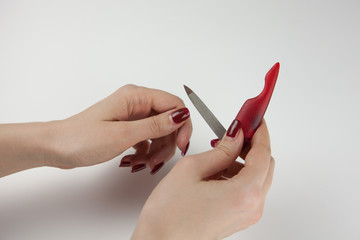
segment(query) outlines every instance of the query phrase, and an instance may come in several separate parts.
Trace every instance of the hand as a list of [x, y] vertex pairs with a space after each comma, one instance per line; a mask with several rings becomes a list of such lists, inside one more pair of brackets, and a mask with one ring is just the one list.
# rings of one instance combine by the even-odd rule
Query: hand
[[213, 150], [181, 159], [154, 190], [148, 199], [143, 209], [132, 239], [221, 239], [247, 227], [259, 221], [263, 210], [265, 198], [271, 184], [274, 170], [274, 160], [271, 156], [269, 135], [265, 122], [263, 121], [251, 141], [251, 147], [245, 158], [245, 166], [235, 161], [242, 149], [243, 139], [243, 134], [239, 126], [239, 122], [235, 120], [221, 141]]
[[68, 168], [93, 165], [107, 161], [119, 155], [124, 151], [133, 146], [136, 150], [136, 154], [125, 156], [122, 160], [121, 166], [132, 166], [132, 171], [138, 171], [148, 166], [152, 169], [151, 173], [155, 173], [161, 166], [173, 156], [177, 146], [184, 154], [187, 150], [192, 130], [192, 125], [189, 118], [189, 113], [181, 99], [163, 91], [130, 85], [126, 85], [108, 97], [80, 113], [65, 120], [53, 122], [54, 138], [52, 142], [52, 156], [48, 159], [54, 159], [50, 165], [62, 168]]

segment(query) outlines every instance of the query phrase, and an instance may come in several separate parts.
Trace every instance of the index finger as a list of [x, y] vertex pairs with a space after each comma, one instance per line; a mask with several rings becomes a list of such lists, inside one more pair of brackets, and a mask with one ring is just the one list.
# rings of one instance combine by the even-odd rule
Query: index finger
[[269, 171], [271, 155], [270, 138], [265, 120], [263, 119], [259, 127], [255, 133], [251, 141], [251, 148], [245, 159], [245, 165], [243, 168], [235, 178], [242, 178], [243, 181], [247, 181], [250, 183], [256, 183], [262, 185], [264, 184], [268, 171]]
[[[181, 98], [165, 91], [143, 87], [131, 86], [129, 87], [134, 89], [134, 91], [138, 91], [138, 94], [132, 94], [132, 97], [138, 96], [138, 100], [134, 101], [142, 104], [135, 104], [132, 107], [133, 114], [138, 116], [148, 111], [152, 111], [157, 113], [161, 113], [173, 109], [177, 109], [184, 108], [185, 105]], [[191, 135], [192, 135], [192, 123], [190, 118], [185, 121], [185, 122], [177, 131], [176, 143], [180, 150], [184, 153], [186, 153]], [[140, 117], [145, 117], [144, 115]]]

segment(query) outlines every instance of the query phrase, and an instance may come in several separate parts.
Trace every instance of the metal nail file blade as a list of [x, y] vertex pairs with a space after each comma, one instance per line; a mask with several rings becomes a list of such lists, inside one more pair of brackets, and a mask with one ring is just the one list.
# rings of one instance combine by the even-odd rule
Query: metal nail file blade
[[198, 111], [209, 126], [219, 139], [222, 139], [226, 131], [226, 130], [223, 126], [209, 109], [195, 93], [188, 87], [184, 85], [185, 90], [188, 96]]

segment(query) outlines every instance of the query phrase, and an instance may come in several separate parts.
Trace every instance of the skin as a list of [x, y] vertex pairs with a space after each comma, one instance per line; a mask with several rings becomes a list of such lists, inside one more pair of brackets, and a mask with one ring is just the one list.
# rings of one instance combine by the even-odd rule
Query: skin
[[125, 85], [111, 95], [80, 113], [64, 120], [41, 123], [7, 124], [0, 125], [0, 177], [23, 170], [36, 167], [48, 166], [66, 169], [77, 167], [96, 165], [112, 159], [118, 156], [129, 148], [133, 147], [137, 150], [130, 160], [132, 166], [143, 162], [151, 169], [157, 164], [163, 161], [168, 161], [174, 154], [177, 147], [184, 152], [192, 132], [191, 119], [177, 124], [171, 120], [170, 114], [178, 109], [186, 107], [180, 98], [163, 91], [130, 85]]
[[251, 147], [245, 157], [245, 165], [235, 161], [240, 154], [244, 138], [242, 130], [235, 138], [224, 136], [220, 143], [212, 150], [199, 154], [186, 157], [180, 160], [166, 177], [156, 187], [148, 199], [142, 211], [132, 239], [221, 239], [246, 228], [260, 220], [264, 206], [265, 199], [272, 181], [274, 169], [274, 160], [271, 156], [269, 135], [266, 124], [263, 120], [251, 142]]
[[[124, 156], [122, 161], [130, 162], [131, 167], [143, 163], [152, 170], [160, 163], [168, 161], [173, 155], [177, 147], [184, 153], [192, 132], [192, 126], [190, 118], [178, 123], [172, 121], [171, 114], [185, 106], [181, 99], [163, 91], [130, 85], [126, 85], [104, 99], [78, 114], [63, 120], [41, 123], [0, 124], [0, 177], [31, 168], [47, 166], [65, 169], [99, 164], [112, 159], [132, 147], [137, 151], [133, 154]], [[243, 145], [243, 134], [241, 130], [233, 137], [226, 136], [210, 151], [182, 158], [154, 190], [146, 202], [133, 235], [132, 239], [221, 239], [247, 227], [255, 223], [260, 219], [266, 195], [271, 184], [275, 162], [271, 156], [269, 135], [266, 124], [263, 120], [249, 146], [241, 155], [245, 160], [245, 165], [235, 161]]]

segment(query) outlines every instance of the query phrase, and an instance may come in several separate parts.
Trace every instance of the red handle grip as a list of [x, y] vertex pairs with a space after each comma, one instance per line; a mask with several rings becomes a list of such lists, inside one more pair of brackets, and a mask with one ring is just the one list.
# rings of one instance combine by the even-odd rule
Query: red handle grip
[[275, 86], [279, 71], [280, 64], [276, 63], [268, 72], [265, 77], [265, 85], [263, 90], [257, 97], [249, 99], [244, 103], [237, 115], [235, 118], [241, 122], [241, 126], [244, 133], [245, 144], [249, 142], [253, 136], [256, 130], [259, 126], [263, 118], [267, 108], [273, 92]]

